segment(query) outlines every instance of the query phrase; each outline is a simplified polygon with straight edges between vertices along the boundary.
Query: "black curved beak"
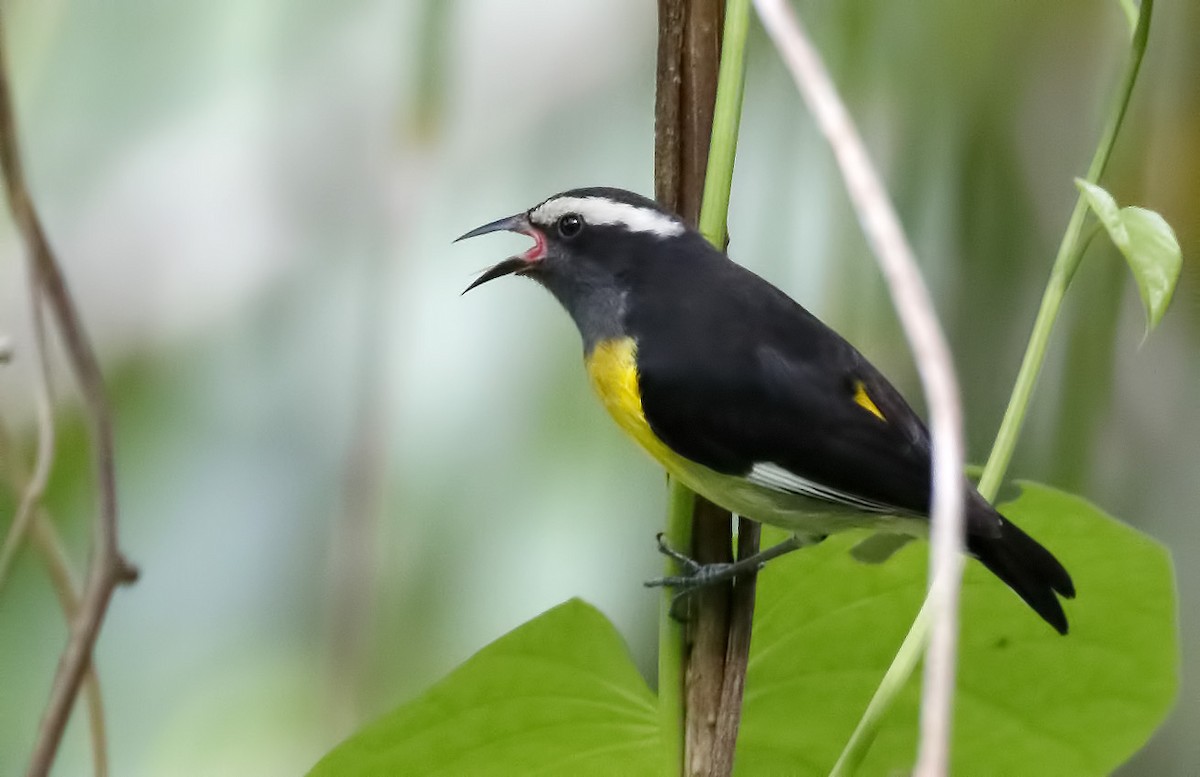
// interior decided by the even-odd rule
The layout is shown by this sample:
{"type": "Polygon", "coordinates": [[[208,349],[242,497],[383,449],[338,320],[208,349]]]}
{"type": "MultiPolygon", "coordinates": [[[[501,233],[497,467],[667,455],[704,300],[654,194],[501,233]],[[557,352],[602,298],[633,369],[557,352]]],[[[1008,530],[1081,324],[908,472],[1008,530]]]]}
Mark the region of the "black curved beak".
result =
{"type": "MultiPolygon", "coordinates": [[[[528,234],[530,227],[524,213],[494,221],[476,228],[457,238],[454,242],[457,242],[482,235],[500,231],[505,231],[528,234]]],[[[500,262],[487,270],[468,286],[462,293],[463,294],[491,280],[521,271],[529,266],[529,262],[521,256],[514,256],[500,262]]]]}
{"type": "Polygon", "coordinates": [[[453,241],[454,243],[482,235],[500,231],[522,232],[527,231],[528,225],[524,214],[518,214],[513,216],[502,218],[476,228],[464,234],[453,241]]]}
{"type": "Polygon", "coordinates": [[[503,276],[518,272],[528,267],[528,262],[520,257],[511,257],[495,265],[486,271],[472,282],[461,294],[465,295],[469,291],[487,282],[503,276]]]}

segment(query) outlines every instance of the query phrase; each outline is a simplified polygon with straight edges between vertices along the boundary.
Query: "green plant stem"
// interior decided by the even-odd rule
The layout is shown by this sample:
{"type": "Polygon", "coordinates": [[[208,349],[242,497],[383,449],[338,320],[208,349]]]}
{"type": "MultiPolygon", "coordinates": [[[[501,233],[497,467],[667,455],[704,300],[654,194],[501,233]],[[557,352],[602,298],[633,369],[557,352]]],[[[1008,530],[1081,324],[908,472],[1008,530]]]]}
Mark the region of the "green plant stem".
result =
{"type": "Polygon", "coordinates": [[[1007,410],[979,484],[979,492],[989,501],[994,501],[1005,472],[1011,459],[1047,350],[1050,336],[1071,279],[1084,252],[1085,244],[1073,245],[1074,251],[1063,262],[1056,261],[1044,294],[1013,390],[1007,410]]]}
{"type": "MultiPolygon", "coordinates": [[[[1097,439],[1101,432],[1100,418],[1111,405],[1117,340],[1121,305],[1129,268],[1110,252],[1105,262],[1095,262],[1077,283],[1089,281],[1083,288],[1077,287],[1077,294],[1087,295],[1088,305],[1076,307],[1065,327],[1064,375],[1090,375],[1087,392],[1080,392],[1076,383],[1068,380],[1059,387],[1055,414],[1054,451],[1050,456],[1052,481],[1067,490],[1082,493],[1100,448],[1097,439]]],[[[1093,232],[1098,234],[1102,227],[1097,221],[1093,232]]]]}
{"type": "Polygon", "coordinates": [[[698,228],[702,235],[717,248],[724,249],[726,242],[728,210],[744,92],[745,66],[745,48],[749,25],[750,0],[728,0],[726,7],[724,28],[712,128],[698,228]]]}
{"type": "MultiPolygon", "coordinates": [[[[662,587],[659,619],[658,688],[660,719],[666,745],[666,775],[682,775],[684,766],[685,716],[684,667],[686,651],[686,636],[684,624],[674,618],[671,611],[675,593],[668,587],[662,587]]],[[[669,497],[665,535],[668,545],[673,548],[691,548],[692,520],[695,497],[693,493],[674,478],[668,478],[669,497]]],[[[680,574],[676,560],[667,557],[664,564],[665,577],[680,574]]]]}
{"type": "Polygon", "coordinates": [[[830,777],[848,777],[857,771],[879,731],[886,713],[892,706],[897,696],[908,682],[925,652],[932,622],[930,599],[926,597],[909,631],[838,760],[830,773],[830,777]]]}
{"type": "MultiPolygon", "coordinates": [[[[1034,387],[1044,362],[1048,341],[1067,289],[1082,259],[1085,244],[1079,239],[1088,209],[1084,196],[1079,193],[1056,257],[1009,403],[979,484],[979,492],[990,501],[994,501],[1010,462],[1025,419],[1034,387]]],[[[1109,161],[1119,129],[1124,119],[1145,51],[1154,0],[1143,0],[1131,43],[1130,53],[1119,90],[1115,94],[1107,123],[1085,178],[1088,182],[1097,183],[1109,161]]]]}
{"type": "MultiPolygon", "coordinates": [[[[1011,459],[1046,352],[1050,335],[1067,289],[1096,230],[1080,238],[1088,206],[1080,193],[1060,245],[1007,410],[979,484],[979,492],[990,501],[994,500],[1011,459]]],[[[842,777],[855,773],[881,726],[883,718],[914,671],[929,639],[929,618],[924,604],[858,725],[834,767],[831,777],[842,777]]],[[[1097,182],[1109,161],[1145,51],[1154,0],[1143,0],[1132,39],[1130,55],[1106,125],[1086,177],[1089,182],[1097,182]]]]}

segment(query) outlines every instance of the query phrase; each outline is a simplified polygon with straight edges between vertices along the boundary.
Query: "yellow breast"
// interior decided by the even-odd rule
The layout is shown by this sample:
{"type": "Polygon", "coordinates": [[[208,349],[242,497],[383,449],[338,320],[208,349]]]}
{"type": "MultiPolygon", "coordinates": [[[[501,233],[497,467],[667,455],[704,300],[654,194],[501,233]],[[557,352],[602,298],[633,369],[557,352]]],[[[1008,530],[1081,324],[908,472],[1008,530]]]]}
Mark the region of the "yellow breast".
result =
{"type": "Polygon", "coordinates": [[[636,359],[636,342],[630,338],[616,338],[598,343],[587,357],[586,364],[592,386],[608,411],[622,429],[674,477],[709,500],[740,515],[807,534],[826,534],[862,525],[872,525],[879,519],[876,514],[848,513],[849,508],[760,486],[742,477],[719,473],[672,451],[652,432],[643,412],[636,359]]]}
{"type": "Polygon", "coordinates": [[[679,457],[668,449],[652,432],[644,416],[639,387],[636,360],[636,342],[631,338],[617,338],[598,343],[589,355],[587,361],[587,369],[593,388],[610,414],[621,428],[658,461],[669,469],[679,457]]]}

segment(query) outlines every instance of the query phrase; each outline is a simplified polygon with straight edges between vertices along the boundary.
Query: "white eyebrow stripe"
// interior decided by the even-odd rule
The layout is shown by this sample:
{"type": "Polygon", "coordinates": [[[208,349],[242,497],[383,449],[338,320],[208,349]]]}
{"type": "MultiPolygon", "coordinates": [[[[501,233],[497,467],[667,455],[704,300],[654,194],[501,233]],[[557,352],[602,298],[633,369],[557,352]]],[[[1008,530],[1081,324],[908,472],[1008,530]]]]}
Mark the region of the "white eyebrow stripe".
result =
{"type": "Polygon", "coordinates": [[[569,213],[579,214],[588,224],[603,225],[618,225],[632,232],[648,233],[664,238],[683,234],[685,226],[675,218],[652,209],[640,207],[598,196],[585,197],[560,197],[551,199],[534,208],[530,215],[531,221],[542,226],[552,225],[559,217],[569,213]]]}

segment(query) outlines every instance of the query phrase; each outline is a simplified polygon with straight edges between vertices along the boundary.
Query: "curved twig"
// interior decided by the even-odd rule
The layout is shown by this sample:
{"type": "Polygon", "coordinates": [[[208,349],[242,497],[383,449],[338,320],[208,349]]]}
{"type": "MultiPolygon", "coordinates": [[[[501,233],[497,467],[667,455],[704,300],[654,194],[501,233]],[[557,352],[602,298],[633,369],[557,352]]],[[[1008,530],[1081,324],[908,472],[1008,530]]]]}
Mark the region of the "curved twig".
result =
{"type": "MultiPolygon", "coordinates": [[[[35,506],[29,531],[31,542],[38,550],[52,583],[65,620],[69,624],[75,618],[80,606],[79,584],[72,570],[62,541],[45,509],[39,505],[35,506]]],[[[95,777],[108,777],[107,739],[104,708],[98,676],[90,662],[83,678],[83,691],[88,709],[89,729],[92,746],[93,770],[95,777]]],[[[29,476],[20,459],[5,424],[0,420],[0,470],[12,493],[28,493],[29,476]]]]}
{"type": "MultiPolygon", "coordinates": [[[[79,586],[71,571],[61,539],[48,516],[40,508],[35,511],[30,534],[32,543],[37,546],[50,576],[64,616],[69,624],[76,616],[80,608],[79,586]]],[[[108,777],[108,752],[105,714],[99,678],[93,664],[88,662],[81,686],[87,708],[94,777],[108,777]]]]}
{"type": "Polygon", "coordinates": [[[115,586],[136,579],[136,571],[123,557],[118,546],[113,430],[103,378],[96,355],[83,328],[71,296],[32,203],[21,166],[7,70],[6,24],[0,19],[0,168],[3,172],[10,209],[27,246],[32,275],[39,281],[40,291],[64,344],[67,360],[79,386],[90,433],[98,496],[98,507],[94,525],[95,542],[78,613],[71,621],[69,639],[59,662],[46,710],[41,721],[27,774],[31,777],[43,777],[49,773],[74,701],[77,696],[115,586]]]}
{"type": "Polygon", "coordinates": [[[758,13],[835,155],[859,221],[886,280],[917,365],[930,410],[933,445],[933,494],[931,514],[931,556],[929,597],[934,619],[925,667],[921,715],[921,740],[916,769],[918,775],[941,775],[947,772],[957,646],[957,616],[962,564],[963,528],[962,524],[964,447],[959,393],[950,352],[903,229],[853,123],[819,57],[789,5],[783,0],[754,0],[758,13]]]}

